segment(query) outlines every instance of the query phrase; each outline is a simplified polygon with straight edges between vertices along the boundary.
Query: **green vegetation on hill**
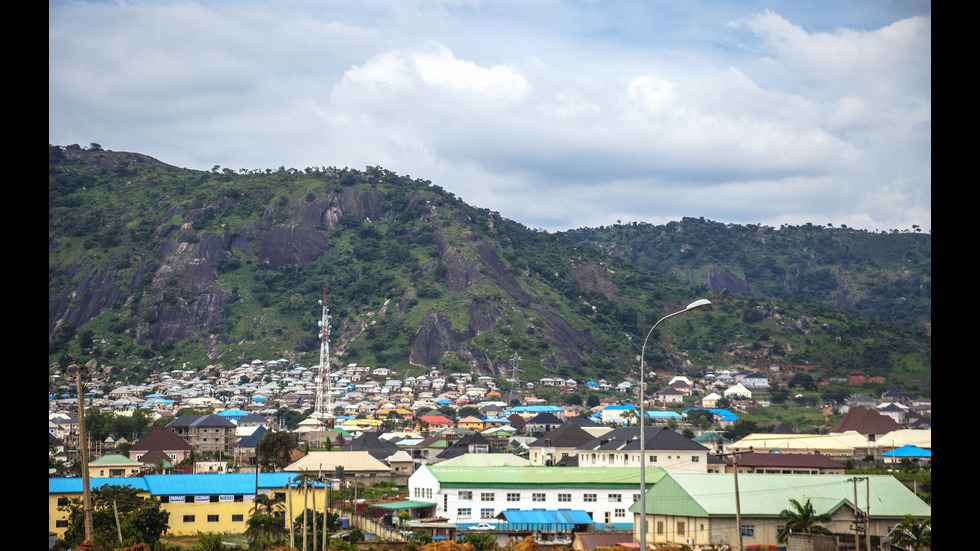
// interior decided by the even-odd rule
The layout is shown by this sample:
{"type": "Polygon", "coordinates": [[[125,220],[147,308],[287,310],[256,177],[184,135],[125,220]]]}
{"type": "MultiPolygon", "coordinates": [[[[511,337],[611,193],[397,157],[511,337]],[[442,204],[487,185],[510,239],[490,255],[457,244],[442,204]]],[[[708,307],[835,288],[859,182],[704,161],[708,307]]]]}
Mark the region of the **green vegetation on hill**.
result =
{"type": "MultiPolygon", "coordinates": [[[[753,293],[709,289],[708,282],[674,276],[722,269],[719,250],[732,248],[739,228],[685,219],[681,233],[697,227],[699,236],[684,239],[696,256],[679,264],[664,252],[663,266],[639,267],[641,258],[624,255],[632,227],[615,227],[616,246],[604,244],[586,230],[557,234],[531,230],[492,211],[467,205],[437,185],[374,167],[359,170],[316,167],[303,169],[195,171],[173,167],[139,154],[93,148],[49,146],[49,364],[53,366],[95,358],[122,379],[137,379],[149,371],[233,366],[256,359],[288,358],[309,366],[319,364],[318,301],[326,287],[332,317],[331,354],[332,363],[386,366],[416,374],[434,366],[508,378],[514,354],[521,356],[522,379],[556,375],[574,379],[635,377],[642,339],[655,320],[697,298],[710,298],[713,308],[672,319],[654,334],[645,354],[651,369],[682,372],[729,364],[754,369],[778,363],[818,366],[820,377],[843,377],[853,372],[884,376],[897,387],[929,395],[932,342],[917,326],[929,302],[892,317],[832,306],[817,292],[778,295],[777,287],[753,274],[766,270],[784,275],[805,246],[810,256],[825,257],[812,238],[788,238],[799,230],[766,231],[764,252],[781,268],[767,268],[755,248],[743,246],[749,261],[722,267],[752,284],[753,293]]],[[[918,235],[900,235],[918,246],[888,246],[896,235],[846,235],[839,230],[820,230],[847,244],[848,271],[859,274],[858,263],[866,265],[865,280],[884,286],[884,266],[904,265],[928,291],[928,244],[919,245],[918,235]]],[[[636,243],[653,243],[667,250],[686,248],[677,243],[661,243],[636,234],[636,243]]],[[[806,269],[800,270],[802,280],[823,281],[806,269]]]]}

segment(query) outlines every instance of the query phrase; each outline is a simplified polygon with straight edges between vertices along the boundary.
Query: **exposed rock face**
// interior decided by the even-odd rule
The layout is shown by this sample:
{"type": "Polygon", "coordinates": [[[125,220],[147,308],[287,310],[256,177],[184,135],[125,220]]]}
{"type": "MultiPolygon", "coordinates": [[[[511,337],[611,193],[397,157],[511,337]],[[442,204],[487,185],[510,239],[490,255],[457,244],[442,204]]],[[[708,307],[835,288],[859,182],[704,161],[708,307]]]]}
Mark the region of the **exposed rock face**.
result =
{"type": "Polygon", "coordinates": [[[445,318],[436,314],[434,310],[428,309],[412,341],[410,360],[413,365],[428,366],[433,365],[441,361],[448,352],[462,350],[463,339],[454,332],[449,321],[445,318]]]}
{"type": "Polygon", "coordinates": [[[134,341],[139,345],[149,338],[162,343],[170,343],[193,335],[202,329],[215,327],[222,322],[221,310],[226,300],[226,292],[217,285],[217,272],[215,266],[225,254],[224,242],[220,237],[206,233],[195,243],[190,239],[197,236],[187,231],[175,240],[170,240],[156,253],[161,262],[151,280],[150,291],[137,310],[138,324],[134,341]]]}
{"type": "Polygon", "coordinates": [[[700,281],[695,273],[687,273],[687,281],[693,285],[703,284],[714,292],[721,292],[726,290],[732,293],[749,295],[751,287],[748,282],[732,274],[724,272],[718,273],[710,268],[700,281]]]}

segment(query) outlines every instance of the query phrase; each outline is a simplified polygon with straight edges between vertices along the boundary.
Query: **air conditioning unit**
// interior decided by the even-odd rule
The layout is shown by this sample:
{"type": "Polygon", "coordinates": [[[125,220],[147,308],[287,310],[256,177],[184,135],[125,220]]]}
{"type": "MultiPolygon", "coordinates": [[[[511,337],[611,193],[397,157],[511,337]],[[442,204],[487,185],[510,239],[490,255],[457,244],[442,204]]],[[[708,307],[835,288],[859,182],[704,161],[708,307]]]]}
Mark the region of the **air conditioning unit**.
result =
{"type": "Polygon", "coordinates": [[[689,545],[689,546],[694,544],[694,540],[691,538],[686,538],[686,544],[689,545]]]}

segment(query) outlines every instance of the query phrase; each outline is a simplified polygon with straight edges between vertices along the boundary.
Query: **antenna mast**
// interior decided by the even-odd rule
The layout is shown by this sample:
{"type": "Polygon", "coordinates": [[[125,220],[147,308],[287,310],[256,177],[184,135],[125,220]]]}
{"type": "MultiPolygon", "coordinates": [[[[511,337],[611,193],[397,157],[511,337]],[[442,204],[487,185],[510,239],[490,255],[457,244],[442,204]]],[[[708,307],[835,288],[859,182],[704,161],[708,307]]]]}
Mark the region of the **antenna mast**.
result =
{"type": "Polygon", "coordinates": [[[319,301],[322,308],[322,319],[319,323],[321,343],[320,352],[320,366],[318,377],[314,417],[323,425],[327,424],[326,420],[333,418],[332,396],[330,390],[330,372],[329,353],[330,317],[326,297],[326,288],[323,288],[323,298],[319,301]]]}
{"type": "Polygon", "coordinates": [[[518,363],[522,358],[515,352],[514,356],[512,357],[511,362],[513,369],[511,381],[510,391],[508,397],[508,407],[513,397],[514,386],[518,381],[519,383],[518,374],[520,371],[518,368],[518,363]]]}

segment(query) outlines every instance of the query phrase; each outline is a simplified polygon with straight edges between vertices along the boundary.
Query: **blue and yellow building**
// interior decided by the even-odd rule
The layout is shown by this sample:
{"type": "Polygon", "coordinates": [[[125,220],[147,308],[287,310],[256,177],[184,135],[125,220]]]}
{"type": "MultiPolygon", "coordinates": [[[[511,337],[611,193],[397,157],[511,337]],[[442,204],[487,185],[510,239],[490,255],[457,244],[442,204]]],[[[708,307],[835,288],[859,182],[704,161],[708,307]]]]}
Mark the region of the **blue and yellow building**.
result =
{"type": "MultiPolygon", "coordinates": [[[[282,496],[287,514],[291,499],[293,516],[301,514],[304,506],[303,483],[294,481],[299,473],[291,472],[272,473],[250,473],[151,475],[131,477],[90,478],[90,490],[94,491],[104,486],[129,486],[138,490],[141,497],[160,499],[162,510],[170,512],[168,536],[194,535],[199,532],[210,533],[239,534],[244,532],[257,494],[266,494],[272,497],[282,496]]],[[[71,498],[81,498],[83,494],[82,478],[49,478],[49,532],[62,538],[67,528],[68,512],[59,510],[59,505],[64,504],[71,498]]],[[[323,483],[309,482],[306,498],[307,508],[323,511],[324,502],[329,496],[323,483]]]]}

